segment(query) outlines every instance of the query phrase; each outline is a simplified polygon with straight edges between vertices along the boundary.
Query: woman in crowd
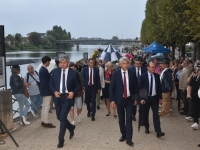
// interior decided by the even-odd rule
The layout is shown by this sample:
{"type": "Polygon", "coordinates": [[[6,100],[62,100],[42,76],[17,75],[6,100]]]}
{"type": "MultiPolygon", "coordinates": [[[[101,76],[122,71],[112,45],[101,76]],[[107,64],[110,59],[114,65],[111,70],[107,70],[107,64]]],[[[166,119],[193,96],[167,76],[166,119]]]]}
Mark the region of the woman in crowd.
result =
{"type": "MultiPolygon", "coordinates": [[[[26,119],[28,111],[30,107],[30,103],[29,102],[25,96],[24,87],[24,80],[22,77],[18,76],[19,72],[20,74],[20,66],[16,65],[14,65],[13,67],[12,65],[11,71],[12,73],[10,77],[10,85],[12,92],[12,93],[17,100],[17,101],[19,105],[19,112],[22,124],[25,125],[27,125],[31,123],[26,120],[26,119]]],[[[25,85],[25,86],[29,86],[27,85],[25,85]]]]}
{"type": "Polygon", "coordinates": [[[179,80],[181,75],[182,69],[182,65],[180,64],[178,64],[178,65],[177,69],[178,67],[176,74],[174,76],[175,85],[177,94],[176,95],[176,99],[178,103],[178,111],[180,111],[180,93],[179,84],[179,80]]]}
{"type": "MultiPolygon", "coordinates": [[[[73,69],[78,71],[79,79],[82,87],[81,89],[75,97],[75,101],[74,104],[76,105],[77,109],[76,113],[77,111],[76,120],[79,122],[81,122],[81,118],[80,116],[82,109],[83,103],[82,96],[83,98],[83,94],[84,88],[83,90],[84,83],[84,79],[82,73],[77,70],[76,67],[75,63],[74,62],[70,62],[69,67],[73,69]]],[[[74,119],[74,106],[72,106],[70,111],[70,115],[72,120],[72,123],[70,123],[74,125],[75,124],[74,119]]]]}
{"type": "MultiPolygon", "coordinates": [[[[110,116],[111,113],[110,108],[110,103],[109,90],[110,82],[112,77],[113,71],[114,73],[113,67],[111,62],[107,62],[105,65],[107,69],[105,72],[104,81],[105,79],[105,86],[104,93],[103,95],[106,100],[106,104],[108,113],[107,112],[106,116],[110,116]]],[[[115,118],[117,117],[116,112],[116,108],[117,107],[113,108],[113,114],[115,118]]]]}
{"type": "Polygon", "coordinates": [[[199,118],[200,103],[200,99],[198,95],[198,91],[200,86],[200,68],[197,72],[197,76],[195,76],[192,78],[191,79],[188,87],[188,91],[187,98],[190,99],[191,99],[192,107],[193,111],[192,116],[194,120],[194,124],[191,126],[192,128],[197,130],[198,128],[199,123],[198,116],[199,118]]]}
{"type": "Polygon", "coordinates": [[[156,68],[155,69],[155,73],[160,74],[161,74],[161,70],[160,66],[158,62],[158,59],[156,58],[155,57],[153,61],[155,64],[156,68]]]}

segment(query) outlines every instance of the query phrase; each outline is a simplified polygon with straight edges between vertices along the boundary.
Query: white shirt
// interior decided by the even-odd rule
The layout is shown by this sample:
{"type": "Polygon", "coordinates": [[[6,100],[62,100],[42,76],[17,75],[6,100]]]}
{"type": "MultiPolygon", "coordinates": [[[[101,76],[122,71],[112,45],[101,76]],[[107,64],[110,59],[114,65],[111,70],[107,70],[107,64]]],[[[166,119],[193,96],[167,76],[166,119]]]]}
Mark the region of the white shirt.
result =
{"type": "MultiPolygon", "coordinates": [[[[121,69],[122,78],[123,84],[124,82],[124,73],[122,72],[127,72],[125,73],[126,77],[126,81],[127,93],[127,97],[131,96],[130,95],[129,85],[129,81],[128,70],[124,71],[121,69]]],[[[124,97],[124,94],[123,95],[124,97]]]]}
{"type": "Polygon", "coordinates": [[[61,67],[61,72],[60,85],[60,93],[65,94],[62,92],[62,88],[63,80],[62,82],[63,78],[63,70],[65,70],[65,83],[66,89],[65,93],[68,93],[67,86],[67,80],[68,72],[69,68],[63,69],[61,67]]]}
{"type": "Polygon", "coordinates": [[[141,68],[134,67],[136,68],[136,76],[138,79],[138,68],[139,70],[139,75],[141,75],[141,68]]]}
{"type": "Polygon", "coordinates": [[[91,68],[89,67],[89,78],[88,85],[90,85],[90,75],[91,69],[92,69],[92,86],[94,83],[93,79],[94,73],[94,68],[91,68]]]}
{"type": "MultiPolygon", "coordinates": [[[[152,95],[150,96],[155,96],[157,94],[156,91],[155,81],[155,77],[153,73],[152,75],[153,79],[152,91],[152,95]]],[[[149,94],[150,92],[151,78],[151,74],[148,72],[149,86],[149,94]]]]}
{"type": "MultiPolygon", "coordinates": [[[[30,75],[29,75],[28,79],[29,77],[28,83],[30,83],[30,85],[28,87],[29,95],[31,95],[31,96],[40,94],[39,88],[36,82],[37,81],[40,82],[39,77],[35,72],[34,70],[34,74],[30,74],[37,80],[35,81],[30,75]]],[[[27,82],[27,73],[24,77],[24,82],[27,82]]]]}

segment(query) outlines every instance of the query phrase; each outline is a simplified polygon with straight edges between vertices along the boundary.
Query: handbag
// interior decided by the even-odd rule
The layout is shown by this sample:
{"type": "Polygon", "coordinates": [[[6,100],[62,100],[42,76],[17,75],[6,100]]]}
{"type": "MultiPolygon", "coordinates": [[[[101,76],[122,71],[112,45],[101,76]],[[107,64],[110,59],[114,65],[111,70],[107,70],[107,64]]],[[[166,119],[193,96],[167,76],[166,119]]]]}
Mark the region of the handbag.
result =
{"type": "Polygon", "coordinates": [[[24,85],[24,94],[26,98],[29,98],[29,94],[28,90],[24,85]]]}

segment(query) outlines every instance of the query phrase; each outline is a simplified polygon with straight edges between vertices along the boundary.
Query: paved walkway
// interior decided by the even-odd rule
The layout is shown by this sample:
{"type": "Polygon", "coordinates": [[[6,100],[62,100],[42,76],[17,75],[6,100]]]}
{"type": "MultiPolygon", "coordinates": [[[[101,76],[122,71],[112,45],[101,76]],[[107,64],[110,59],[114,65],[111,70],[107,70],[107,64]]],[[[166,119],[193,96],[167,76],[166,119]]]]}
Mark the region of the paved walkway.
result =
{"type": "MultiPolygon", "coordinates": [[[[66,132],[64,149],[71,150],[134,150],[196,150],[200,149],[196,145],[200,143],[200,131],[198,130],[195,131],[191,129],[192,122],[186,122],[183,115],[182,117],[177,113],[176,104],[174,104],[173,112],[171,116],[163,117],[161,119],[161,125],[162,131],[167,134],[161,138],[157,138],[153,128],[152,119],[152,115],[150,112],[150,134],[146,135],[144,132],[144,127],[141,127],[140,133],[137,130],[137,121],[133,122],[133,126],[134,130],[133,137],[134,147],[130,147],[124,142],[120,143],[118,141],[121,136],[118,125],[118,120],[112,116],[106,117],[106,108],[103,101],[101,104],[101,109],[97,110],[96,117],[96,121],[92,122],[90,118],[86,117],[86,105],[84,105],[82,116],[82,123],[76,123],[75,136],[69,141],[69,131],[66,132]]],[[[23,128],[21,127],[12,134],[18,143],[20,148],[17,148],[9,137],[4,139],[6,144],[0,146],[0,150],[15,150],[13,149],[22,150],[55,150],[57,146],[58,141],[59,125],[59,121],[56,119],[55,110],[49,115],[50,119],[55,126],[56,124],[56,128],[50,129],[44,128],[40,126],[40,119],[29,119],[33,123],[23,128]]]]}

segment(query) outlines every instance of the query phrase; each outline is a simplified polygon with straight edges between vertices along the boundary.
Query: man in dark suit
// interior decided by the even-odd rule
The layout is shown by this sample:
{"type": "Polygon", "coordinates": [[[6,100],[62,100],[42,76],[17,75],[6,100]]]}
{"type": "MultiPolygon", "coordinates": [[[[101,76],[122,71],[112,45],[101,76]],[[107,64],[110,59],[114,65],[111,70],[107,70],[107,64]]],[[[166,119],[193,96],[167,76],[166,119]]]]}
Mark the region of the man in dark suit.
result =
{"type": "Polygon", "coordinates": [[[160,79],[158,74],[154,73],[156,65],[152,62],[149,62],[147,66],[148,72],[144,74],[141,75],[139,82],[139,96],[140,102],[142,105],[143,120],[145,127],[145,133],[147,134],[151,133],[149,131],[149,121],[148,123],[149,111],[150,107],[152,108],[153,114],[153,119],[155,132],[157,132],[157,137],[160,137],[165,135],[165,133],[161,132],[160,121],[159,115],[158,114],[159,100],[162,101],[162,93],[161,88],[160,79]]]}
{"type": "Polygon", "coordinates": [[[122,135],[123,136],[119,139],[120,143],[126,139],[126,143],[130,146],[133,146],[132,137],[133,132],[132,123],[132,114],[133,108],[132,106],[137,104],[138,88],[138,82],[135,74],[136,73],[129,69],[128,70],[129,62],[128,58],[124,57],[121,57],[119,61],[121,69],[118,70],[114,72],[110,83],[110,87],[109,92],[111,104],[112,107],[115,108],[117,103],[118,118],[119,120],[120,131],[122,135]],[[135,101],[134,102],[133,97],[135,97],[135,101]],[[126,114],[126,118],[125,119],[125,114],[126,114]],[[126,113],[125,112],[126,109],[126,113]]]}
{"type": "Polygon", "coordinates": [[[48,116],[50,107],[51,97],[52,99],[52,94],[49,87],[49,83],[51,75],[49,73],[47,69],[48,65],[49,66],[51,59],[49,56],[43,56],[42,59],[43,66],[41,67],[39,71],[40,87],[40,93],[43,98],[43,101],[41,115],[41,124],[43,127],[50,128],[55,128],[55,126],[50,123],[49,124],[48,116]]]}
{"type": "Polygon", "coordinates": [[[67,129],[69,130],[70,134],[69,138],[71,139],[73,137],[74,133],[75,125],[70,124],[70,123],[67,118],[69,112],[74,103],[74,100],[75,96],[81,88],[80,82],[79,79],[78,72],[68,67],[69,63],[69,59],[68,56],[64,55],[60,55],[59,60],[60,64],[60,68],[57,68],[52,71],[52,75],[49,84],[51,92],[55,95],[54,99],[56,110],[57,119],[60,121],[60,128],[59,137],[59,142],[57,146],[59,148],[63,147],[64,143],[64,138],[66,130],[67,129]]]}
{"type": "MultiPolygon", "coordinates": [[[[142,64],[142,58],[140,57],[136,57],[134,60],[134,66],[129,68],[134,71],[136,75],[136,76],[139,83],[139,79],[141,75],[147,72],[147,71],[146,67],[143,67],[142,64]]],[[[136,121],[136,117],[135,117],[137,110],[137,105],[133,106],[133,113],[132,120],[135,121],[136,121]]]]}
{"type": "Polygon", "coordinates": [[[85,97],[85,101],[87,105],[87,109],[88,111],[87,115],[89,118],[91,114],[91,120],[94,121],[95,121],[96,105],[96,93],[100,94],[101,87],[100,80],[99,72],[98,68],[94,67],[94,61],[91,57],[88,61],[88,67],[83,68],[83,75],[84,79],[85,97]]]}

